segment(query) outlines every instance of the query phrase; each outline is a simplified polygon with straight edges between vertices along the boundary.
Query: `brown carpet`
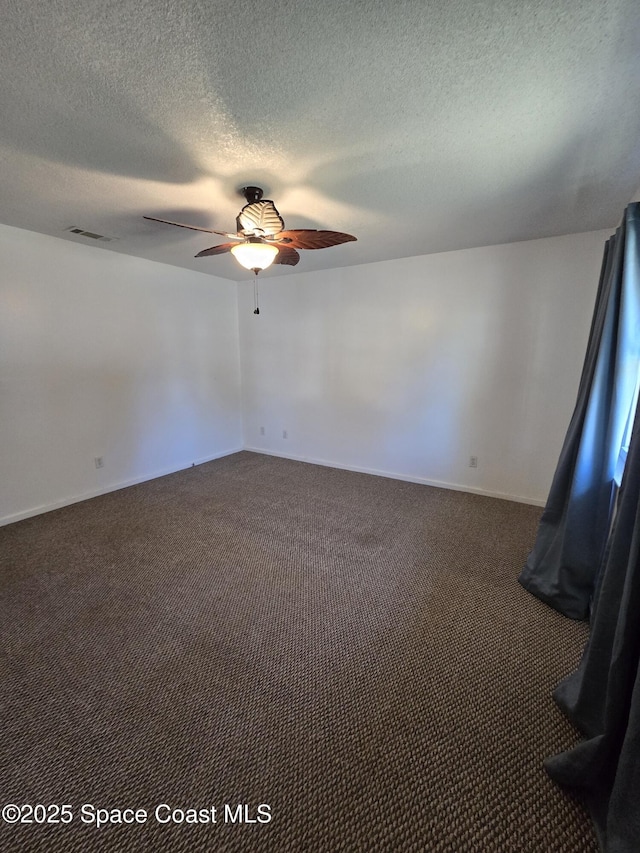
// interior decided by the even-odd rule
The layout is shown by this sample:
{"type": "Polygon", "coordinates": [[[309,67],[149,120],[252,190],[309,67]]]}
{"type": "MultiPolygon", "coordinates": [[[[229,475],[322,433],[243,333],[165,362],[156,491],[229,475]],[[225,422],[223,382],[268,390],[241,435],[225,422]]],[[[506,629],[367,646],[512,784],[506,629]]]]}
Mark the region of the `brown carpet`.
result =
{"type": "Polygon", "coordinates": [[[0,824],[2,851],[168,851],[256,851],[330,853],[361,851],[531,851],[584,853],[597,849],[589,820],[580,806],[552,784],[541,767],[544,756],[572,745],[578,737],[551,700],[552,687],[578,663],[587,628],[565,619],[524,592],[515,581],[534,538],[540,510],[534,507],[244,452],[0,529],[2,653],[0,804],[70,804],[73,821],[67,824],[0,824]],[[109,809],[146,809],[146,823],[97,827],[82,821],[82,804],[109,809]],[[173,809],[216,811],[216,823],[160,823],[153,812],[160,803],[173,809]],[[230,821],[244,803],[249,820],[271,815],[270,823],[230,821]]]}

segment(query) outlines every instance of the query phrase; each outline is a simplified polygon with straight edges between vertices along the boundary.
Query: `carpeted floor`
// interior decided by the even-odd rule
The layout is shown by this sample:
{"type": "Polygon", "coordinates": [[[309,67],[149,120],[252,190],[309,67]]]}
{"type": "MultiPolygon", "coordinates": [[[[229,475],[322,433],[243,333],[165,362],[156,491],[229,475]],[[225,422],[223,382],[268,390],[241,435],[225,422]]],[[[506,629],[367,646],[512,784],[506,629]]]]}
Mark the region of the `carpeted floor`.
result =
{"type": "Polygon", "coordinates": [[[96,851],[207,851],[297,853],[524,851],[587,853],[597,849],[589,820],[580,806],[552,784],[541,767],[544,756],[572,745],[578,737],[551,700],[552,687],[577,664],[586,636],[586,626],[566,620],[527,594],[515,581],[534,538],[540,510],[534,507],[244,452],[0,529],[2,655],[0,804],[70,806],[66,809],[20,809],[29,823],[0,823],[0,850],[81,853],[96,851]],[[96,809],[104,820],[133,819],[137,808],[139,823],[95,825],[96,809]]]}

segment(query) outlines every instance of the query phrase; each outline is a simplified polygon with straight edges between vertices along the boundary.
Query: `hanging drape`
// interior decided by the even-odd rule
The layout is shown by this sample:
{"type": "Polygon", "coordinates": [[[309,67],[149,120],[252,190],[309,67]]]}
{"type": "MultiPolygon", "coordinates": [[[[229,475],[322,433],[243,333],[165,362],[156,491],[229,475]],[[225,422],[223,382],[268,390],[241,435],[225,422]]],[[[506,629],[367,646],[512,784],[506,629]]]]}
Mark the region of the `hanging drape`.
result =
{"type": "Polygon", "coordinates": [[[594,600],[589,640],[578,669],[558,685],[553,697],[586,738],[574,748],[547,760],[544,766],[555,781],[578,791],[590,808],[603,850],[607,853],[639,853],[640,849],[640,411],[638,409],[614,523],[594,600]]]}
{"type": "Polygon", "coordinates": [[[556,701],[585,737],[575,748],[546,760],[545,767],[554,780],[579,792],[589,806],[604,853],[640,853],[640,409],[637,402],[640,379],[640,202],[628,206],[622,225],[606,244],[593,322],[576,405],[535,543],[519,581],[530,591],[567,616],[590,619],[590,636],[578,669],[560,683],[553,694],[556,701]]]}
{"type": "Polygon", "coordinates": [[[640,233],[640,202],[627,207],[622,224],[606,244],[593,320],[576,404],[540,524],[536,540],[519,580],[526,589],[565,615],[577,619],[587,618],[610,527],[616,481],[625,453],[625,440],[632,422],[638,385],[640,301],[638,238],[640,233]]]}

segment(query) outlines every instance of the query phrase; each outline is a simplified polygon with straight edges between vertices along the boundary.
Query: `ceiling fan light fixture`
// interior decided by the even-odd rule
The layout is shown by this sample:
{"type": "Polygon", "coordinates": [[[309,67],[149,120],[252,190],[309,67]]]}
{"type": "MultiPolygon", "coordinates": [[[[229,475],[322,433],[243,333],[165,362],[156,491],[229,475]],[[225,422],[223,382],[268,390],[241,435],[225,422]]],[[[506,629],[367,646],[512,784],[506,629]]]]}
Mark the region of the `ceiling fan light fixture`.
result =
{"type": "Polygon", "coordinates": [[[272,264],[278,253],[278,247],[264,242],[258,238],[249,238],[248,240],[233,246],[230,250],[236,260],[244,267],[249,270],[264,270],[272,264]]]}

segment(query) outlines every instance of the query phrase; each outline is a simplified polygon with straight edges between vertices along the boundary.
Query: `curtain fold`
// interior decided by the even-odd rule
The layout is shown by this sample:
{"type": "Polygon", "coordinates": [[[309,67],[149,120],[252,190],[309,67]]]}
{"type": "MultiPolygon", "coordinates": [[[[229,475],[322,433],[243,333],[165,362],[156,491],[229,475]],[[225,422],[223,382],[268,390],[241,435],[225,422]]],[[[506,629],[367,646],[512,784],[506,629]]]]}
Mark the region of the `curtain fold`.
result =
{"type": "Polygon", "coordinates": [[[578,669],[559,684],[554,693],[557,703],[586,738],[574,748],[546,760],[545,767],[554,781],[577,790],[589,806],[599,837],[602,849],[608,853],[638,853],[640,849],[640,409],[636,414],[631,443],[619,498],[617,511],[593,606],[590,636],[578,669]]]}
{"type": "Polygon", "coordinates": [[[532,552],[519,579],[525,588],[572,619],[590,617],[590,634],[580,664],[554,691],[555,701],[585,737],[576,747],[545,760],[545,769],[556,782],[577,791],[588,804],[604,853],[640,853],[640,408],[637,404],[640,374],[640,202],[628,206],[621,226],[606,244],[596,304],[577,401],[532,552]]]}
{"type": "Polygon", "coordinates": [[[637,388],[638,361],[636,356],[640,307],[638,236],[640,228],[640,202],[628,205],[622,224],[606,244],[592,325],[575,408],[560,456],[534,546],[518,580],[527,590],[566,616],[576,619],[588,618],[597,576],[609,533],[616,480],[620,475],[620,462],[626,452],[623,447],[637,388]]]}

